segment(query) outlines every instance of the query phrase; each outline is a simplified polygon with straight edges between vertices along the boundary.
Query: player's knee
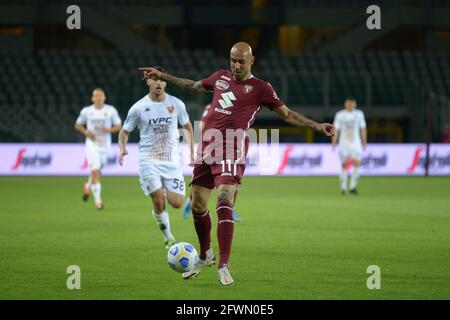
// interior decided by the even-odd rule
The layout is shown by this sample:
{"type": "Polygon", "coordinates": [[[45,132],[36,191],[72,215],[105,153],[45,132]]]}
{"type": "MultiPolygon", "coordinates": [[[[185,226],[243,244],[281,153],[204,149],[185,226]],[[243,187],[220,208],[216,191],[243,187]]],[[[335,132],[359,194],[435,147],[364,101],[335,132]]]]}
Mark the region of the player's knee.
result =
{"type": "Polygon", "coordinates": [[[91,173],[91,180],[93,184],[94,182],[94,184],[98,182],[100,175],[98,170],[93,170],[91,173]]]}
{"type": "Polygon", "coordinates": [[[197,213],[202,213],[206,211],[207,209],[207,204],[201,201],[196,201],[194,198],[191,202],[191,208],[192,212],[197,213]]]}
{"type": "Polygon", "coordinates": [[[228,189],[221,189],[223,190],[219,190],[217,197],[218,202],[219,201],[223,200],[232,201],[234,193],[234,190],[228,189]]]}

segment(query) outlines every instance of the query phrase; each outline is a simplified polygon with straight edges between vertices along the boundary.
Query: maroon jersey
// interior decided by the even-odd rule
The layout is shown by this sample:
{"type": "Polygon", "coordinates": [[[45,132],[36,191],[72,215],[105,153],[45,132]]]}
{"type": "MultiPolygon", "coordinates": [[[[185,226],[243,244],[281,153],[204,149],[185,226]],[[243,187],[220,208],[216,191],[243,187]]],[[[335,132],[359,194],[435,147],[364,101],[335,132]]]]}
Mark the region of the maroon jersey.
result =
{"type": "Polygon", "coordinates": [[[206,79],[201,80],[201,84],[206,90],[214,92],[211,106],[203,120],[204,125],[202,131],[203,137],[199,156],[205,160],[209,156],[216,139],[211,139],[219,130],[223,137],[223,155],[222,159],[231,159],[225,150],[231,149],[234,150],[234,155],[232,160],[242,159],[246,154],[247,149],[242,147],[248,142],[246,137],[243,139],[235,137],[230,137],[229,132],[235,131],[245,132],[253,123],[257,114],[262,106],[272,110],[280,107],[285,104],[278,97],[272,86],[267,82],[252,76],[248,79],[244,81],[235,81],[230,71],[223,70],[219,70],[206,79]],[[244,150],[244,153],[239,153],[240,150],[244,150]],[[207,131],[211,129],[210,134],[207,131]]]}

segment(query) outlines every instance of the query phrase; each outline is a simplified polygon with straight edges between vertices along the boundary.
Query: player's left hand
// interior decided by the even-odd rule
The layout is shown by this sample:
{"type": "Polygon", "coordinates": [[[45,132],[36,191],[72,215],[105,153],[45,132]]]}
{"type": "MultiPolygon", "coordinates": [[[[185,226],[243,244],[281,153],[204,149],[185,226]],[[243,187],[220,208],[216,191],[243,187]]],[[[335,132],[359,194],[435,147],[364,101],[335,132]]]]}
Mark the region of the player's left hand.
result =
{"type": "Polygon", "coordinates": [[[325,134],[330,137],[333,137],[335,134],[335,128],[333,124],[327,123],[320,123],[316,128],[316,130],[325,134]]]}
{"type": "Polygon", "coordinates": [[[103,127],[102,130],[103,133],[111,133],[111,129],[109,128],[103,127]]]}
{"type": "Polygon", "coordinates": [[[139,67],[138,70],[142,72],[143,72],[143,78],[140,80],[153,79],[161,79],[162,72],[161,72],[153,67],[139,67]]]}

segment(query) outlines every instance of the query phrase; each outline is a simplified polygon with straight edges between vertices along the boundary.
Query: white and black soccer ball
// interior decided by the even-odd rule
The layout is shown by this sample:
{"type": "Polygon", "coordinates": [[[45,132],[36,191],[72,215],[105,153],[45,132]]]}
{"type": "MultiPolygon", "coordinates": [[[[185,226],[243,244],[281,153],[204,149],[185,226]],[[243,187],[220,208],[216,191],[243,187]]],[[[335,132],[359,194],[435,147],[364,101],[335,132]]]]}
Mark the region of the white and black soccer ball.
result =
{"type": "Polygon", "coordinates": [[[197,252],[194,246],[186,242],[179,242],[170,247],[167,254],[168,264],[172,269],[180,273],[187,272],[191,270],[198,261],[199,257],[197,252]]]}

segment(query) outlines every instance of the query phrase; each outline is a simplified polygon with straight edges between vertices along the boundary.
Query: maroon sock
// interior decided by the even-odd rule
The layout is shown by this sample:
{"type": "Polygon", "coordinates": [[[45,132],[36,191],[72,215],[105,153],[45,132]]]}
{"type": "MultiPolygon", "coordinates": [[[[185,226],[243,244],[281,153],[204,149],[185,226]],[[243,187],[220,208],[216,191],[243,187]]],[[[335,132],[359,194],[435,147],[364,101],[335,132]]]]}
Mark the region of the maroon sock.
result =
{"type": "Polygon", "coordinates": [[[200,246],[200,253],[199,255],[201,259],[206,259],[206,252],[211,246],[211,237],[210,233],[211,229],[211,219],[208,208],[205,212],[201,213],[193,212],[193,218],[196,232],[199,240],[200,246]]]}
{"type": "Polygon", "coordinates": [[[224,265],[229,265],[229,262],[233,237],[234,227],[232,203],[227,200],[219,200],[217,204],[216,210],[218,218],[217,234],[220,254],[219,269],[224,265]]]}

